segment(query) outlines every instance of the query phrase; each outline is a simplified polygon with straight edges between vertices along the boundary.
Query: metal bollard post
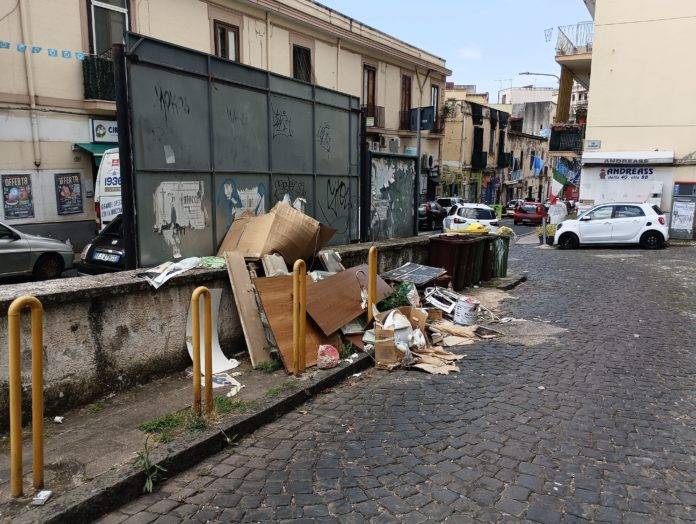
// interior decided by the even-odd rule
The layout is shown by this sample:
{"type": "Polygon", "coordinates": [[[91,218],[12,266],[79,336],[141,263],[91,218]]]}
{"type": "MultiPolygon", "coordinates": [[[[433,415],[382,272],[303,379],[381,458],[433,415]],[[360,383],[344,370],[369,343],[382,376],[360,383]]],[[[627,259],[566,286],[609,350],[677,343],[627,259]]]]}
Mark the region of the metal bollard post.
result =
{"type": "Polygon", "coordinates": [[[543,245],[547,245],[547,241],[546,222],[546,217],[542,217],[542,226],[543,232],[542,230],[543,240],[543,245]]]}
{"type": "Polygon", "coordinates": [[[377,288],[377,250],[375,246],[369,248],[368,257],[368,292],[367,315],[367,320],[369,324],[373,317],[373,306],[376,302],[377,288]]]}
{"type": "Polygon", "coordinates": [[[194,290],[191,300],[192,328],[193,363],[193,384],[194,392],[193,409],[195,413],[200,415],[201,411],[201,388],[200,379],[201,375],[200,352],[200,327],[199,300],[202,294],[204,299],[204,343],[205,367],[204,371],[205,379],[205,414],[210,416],[213,406],[212,383],[212,331],[211,308],[211,295],[209,289],[202,285],[194,290]]]}
{"type": "Polygon", "coordinates": [[[32,434],[33,456],[33,488],[42,489],[44,485],[43,466],[43,390],[43,308],[41,303],[36,297],[25,295],[14,300],[8,310],[8,331],[10,426],[11,484],[11,497],[20,497],[23,493],[23,467],[22,460],[21,355],[20,329],[21,311],[27,307],[31,309],[32,350],[32,434]]]}
{"type": "Polygon", "coordinates": [[[306,365],[306,265],[304,260],[297,260],[293,267],[293,370],[295,375],[298,376],[305,371],[306,365]]]}

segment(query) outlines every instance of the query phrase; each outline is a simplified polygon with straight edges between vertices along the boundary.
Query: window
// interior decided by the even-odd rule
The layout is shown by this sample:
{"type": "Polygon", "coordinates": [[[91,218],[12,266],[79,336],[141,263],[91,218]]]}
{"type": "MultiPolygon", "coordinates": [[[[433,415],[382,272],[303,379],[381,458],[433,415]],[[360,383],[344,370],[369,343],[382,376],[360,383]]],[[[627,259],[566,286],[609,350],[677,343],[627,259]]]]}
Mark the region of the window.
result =
{"type": "Polygon", "coordinates": [[[659,215],[663,215],[664,213],[658,205],[653,205],[652,208],[655,212],[655,213],[659,215]]]}
{"type": "Polygon", "coordinates": [[[619,205],[614,207],[614,218],[632,218],[646,216],[641,208],[637,206],[623,205],[619,205]]]}
{"type": "Polygon", "coordinates": [[[605,206],[603,207],[597,208],[589,212],[585,216],[593,220],[599,220],[610,219],[612,216],[613,206],[605,206]]]}
{"type": "Polygon", "coordinates": [[[495,219],[495,213],[491,210],[480,208],[460,208],[458,214],[464,218],[484,220],[491,220],[495,219]]]}
{"type": "Polygon", "coordinates": [[[401,111],[410,111],[411,107],[411,100],[412,80],[411,76],[405,75],[402,76],[401,91],[401,111]]]}
{"type": "Polygon", "coordinates": [[[439,101],[440,93],[439,86],[435,85],[431,85],[431,104],[434,108],[436,114],[437,114],[439,105],[439,101]]]}
{"type": "Polygon", "coordinates": [[[375,101],[376,71],[374,67],[367,65],[363,65],[363,79],[362,102],[368,109],[368,113],[367,116],[375,116],[374,111],[375,101]]]}
{"type": "Polygon", "coordinates": [[[89,4],[91,20],[91,39],[92,51],[96,54],[100,55],[110,50],[114,43],[123,43],[123,34],[128,28],[128,17],[127,0],[89,0],[89,4]]]}
{"type": "Polygon", "coordinates": [[[239,27],[227,24],[217,21],[214,21],[215,45],[215,55],[225,59],[237,62],[239,61],[239,27]]]}
{"type": "Polygon", "coordinates": [[[293,77],[298,80],[305,81],[303,82],[311,83],[312,79],[312,73],[311,50],[306,47],[298,45],[293,45],[293,77]]]}
{"type": "Polygon", "coordinates": [[[0,224],[0,239],[11,239],[15,238],[15,234],[8,228],[0,224]]]}
{"type": "Polygon", "coordinates": [[[502,104],[506,104],[506,98],[507,98],[506,94],[503,94],[502,97],[502,104]]]}
{"type": "Polygon", "coordinates": [[[533,169],[534,167],[534,158],[536,154],[536,151],[532,151],[530,157],[530,169],[533,169]]]}

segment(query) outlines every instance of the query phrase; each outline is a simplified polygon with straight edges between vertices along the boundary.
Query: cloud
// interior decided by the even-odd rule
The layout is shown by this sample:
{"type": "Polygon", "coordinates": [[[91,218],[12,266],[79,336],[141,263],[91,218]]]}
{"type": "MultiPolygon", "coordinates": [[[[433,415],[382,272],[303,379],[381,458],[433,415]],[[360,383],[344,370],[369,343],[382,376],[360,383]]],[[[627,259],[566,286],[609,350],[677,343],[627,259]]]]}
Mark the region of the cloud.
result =
{"type": "Polygon", "coordinates": [[[465,46],[458,49],[457,52],[459,58],[466,60],[480,60],[483,56],[481,50],[474,46],[469,45],[465,45],[465,46]]]}

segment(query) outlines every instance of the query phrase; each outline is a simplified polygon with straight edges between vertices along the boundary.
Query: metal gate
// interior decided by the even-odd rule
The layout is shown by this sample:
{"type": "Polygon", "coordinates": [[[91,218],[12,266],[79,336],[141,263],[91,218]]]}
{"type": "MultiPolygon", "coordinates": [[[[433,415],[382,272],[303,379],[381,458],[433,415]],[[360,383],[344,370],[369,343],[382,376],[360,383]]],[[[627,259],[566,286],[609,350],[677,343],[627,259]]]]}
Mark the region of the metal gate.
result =
{"type": "Polygon", "coordinates": [[[124,51],[117,53],[117,79],[120,143],[125,228],[134,239],[136,259],[131,258],[130,266],[149,266],[178,257],[213,255],[235,217],[246,210],[259,214],[267,211],[287,195],[309,215],[338,230],[331,243],[345,243],[358,239],[359,147],[360,106],[359,98],[128,32],[124,51]]]}

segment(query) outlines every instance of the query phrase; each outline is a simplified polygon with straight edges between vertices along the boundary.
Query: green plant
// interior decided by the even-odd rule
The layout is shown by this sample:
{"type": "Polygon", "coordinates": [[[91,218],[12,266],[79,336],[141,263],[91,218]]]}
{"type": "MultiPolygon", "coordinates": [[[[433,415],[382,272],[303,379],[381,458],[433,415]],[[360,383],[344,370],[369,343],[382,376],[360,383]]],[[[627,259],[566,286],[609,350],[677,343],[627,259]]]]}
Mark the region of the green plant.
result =
{"type": "Polygon", "coordinates": [[[299,387],[297,383],[293,379],[288,379],[279,385],[269,389],[266,391],[265,395],[270,398],[276,397],[284,393],[295,390],[299,387]]]}
{"type": "Polygon", "coordinates": [[[183,424],[186,415],[184,411],[168,414],[153,419],[138,426],[138,430],[151,434],[159,434],[179,428],[183,424]]]}
{"type": "Polygon", "coordinates": [[[103,402],[101,401],[97,401],[87,406],[87,411],[91,413],[97,413],[103,410],[105,406],[103,402]]]}
{"type": "Polygon", "coordinates": [[[358,352],[358,348],[351,342],[347,342],[349,343],[341,344],[338,350],[340,358],[343,359],[347,358],[354,353],[358,352]]]}
{"type": "Polygon", "coordinates": [[[271,359],[273,360],[266,361],[259,364],[256,369],[263,372],[270,374],[282,368],[282,364],[279,360],[271,359]]]}
{"type": "MultiPolygon", "coordinates": [[[[556,231],[556,225],[554,224],[547,224],[546,227],[546,235],[549,236],[554,236],[556,231]]],[[[538,237],[542,237],[543,236],[543,232],[544,230],[542,226],[538,226],[535,228],[535,232],[538,237]]]]}
{"type": "Polygon", "coordinates": [[[232,412],[243,413],[255,408],[257,404],[257,400],[248,400],[234,399],[224,396],[219,396],[214,398],[214,408],[215,412],[222,415],[232,413],[232,412]]]}
{"type": "Polygon", "coordinates": [[[378,310],[382,312],[401,307],[410,305],[407,296],[410,289],[410,283],[401,283],[396,288],[394,292],[377,304],[378,310]]]}
{"type": "Polygon", "coordinates": [[[206,429],[208,425],[206,419],[203,417],[190,411],[186,423],[186,429],[191,432],[200,432],[206,429]]]}
{"type": "Polygon", "coordinates": [[[135,461],[134,462],[134,466],[142,470],[146,477],[146,480],[144,486],[143,491],[147,493],[152,493],[154,485],[160,476],[160,472],[166,472],[166,469],[156,464],[153,464],[150,458],[150,452],[148,444],[150,436],[149,434],[145,439],[143,451],[137,452],[135,461]]]}

